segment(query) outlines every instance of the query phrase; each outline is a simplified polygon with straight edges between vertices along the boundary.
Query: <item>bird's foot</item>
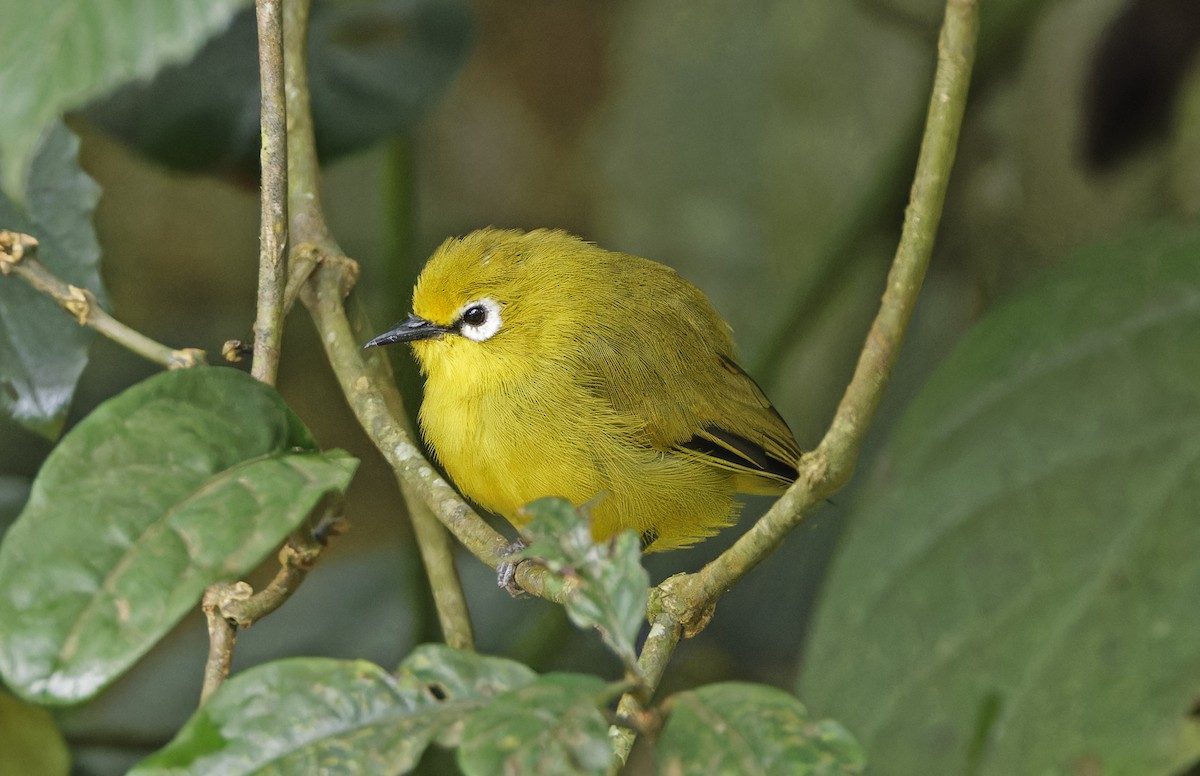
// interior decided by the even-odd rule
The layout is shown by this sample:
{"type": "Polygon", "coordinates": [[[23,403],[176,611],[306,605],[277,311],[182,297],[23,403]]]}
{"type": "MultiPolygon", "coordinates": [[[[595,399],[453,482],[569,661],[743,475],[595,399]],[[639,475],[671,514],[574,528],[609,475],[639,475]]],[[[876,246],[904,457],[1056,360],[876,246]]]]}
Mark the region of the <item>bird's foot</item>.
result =
{"type": "Polygon", "coordinates": [[[507,591],[514,597],[518,597],[526,593],[517,583],[515,577],[517,566],[525,559],[512,557],[526,548],[527,544],[519,537],[501,551],[502,560],[497,564],[497,585],[507,591]]]}

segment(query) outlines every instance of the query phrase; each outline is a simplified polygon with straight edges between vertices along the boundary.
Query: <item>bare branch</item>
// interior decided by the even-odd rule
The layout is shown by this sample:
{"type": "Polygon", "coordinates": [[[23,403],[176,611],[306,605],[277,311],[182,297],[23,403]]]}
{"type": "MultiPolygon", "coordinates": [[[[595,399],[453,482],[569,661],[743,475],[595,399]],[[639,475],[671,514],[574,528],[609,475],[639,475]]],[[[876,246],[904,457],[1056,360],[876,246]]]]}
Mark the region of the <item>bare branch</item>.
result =
{"type": "Polygon", "coordinates": [[[34,258],[39,241],[31,236],[0,229],[0,275],[16,274],[40,292],[52,299],[82,325],[86,325],[131,351],[168,369],[188,368],[204,364],[207,357],[203,350],[191,348],[174,349],[159,343],[120,322],[104,311],[92,291],[65,283],[34,258]]]}

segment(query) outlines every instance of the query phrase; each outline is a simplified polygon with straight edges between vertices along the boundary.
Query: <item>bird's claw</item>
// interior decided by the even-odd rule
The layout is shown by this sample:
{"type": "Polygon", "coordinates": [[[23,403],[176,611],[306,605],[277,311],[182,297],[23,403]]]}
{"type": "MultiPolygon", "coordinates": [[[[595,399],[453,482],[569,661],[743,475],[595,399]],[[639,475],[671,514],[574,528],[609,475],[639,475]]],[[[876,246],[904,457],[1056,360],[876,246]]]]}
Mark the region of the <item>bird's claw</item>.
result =
{"type": "Polygon", "coordinates": [[[497,585],[507,591],[514,597],[522,596],[525,591],[520,587],[515,578],[517,566],[522,562],[523,558],[510,558],[526,548],[526,544],[522,539],[518,538],[504,548],[500,554],[503,559],[498,564],[496,568],[497,574],[497,585]]]}

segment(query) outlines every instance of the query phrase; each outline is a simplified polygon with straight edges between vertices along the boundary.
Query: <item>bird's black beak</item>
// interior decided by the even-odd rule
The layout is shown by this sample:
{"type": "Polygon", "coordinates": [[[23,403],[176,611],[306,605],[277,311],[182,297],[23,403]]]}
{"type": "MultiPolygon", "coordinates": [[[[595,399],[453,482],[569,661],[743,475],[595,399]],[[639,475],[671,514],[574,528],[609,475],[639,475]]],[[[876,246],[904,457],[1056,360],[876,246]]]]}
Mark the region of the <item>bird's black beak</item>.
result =
{"type": "Polygon", "coordinates": [[[388,344],[438,338],[447,333],[451,333],[453,329],[440,326],[420,317],[414,315],[385,332],[367,342],[363,347],[366,348],[388,344]]]}

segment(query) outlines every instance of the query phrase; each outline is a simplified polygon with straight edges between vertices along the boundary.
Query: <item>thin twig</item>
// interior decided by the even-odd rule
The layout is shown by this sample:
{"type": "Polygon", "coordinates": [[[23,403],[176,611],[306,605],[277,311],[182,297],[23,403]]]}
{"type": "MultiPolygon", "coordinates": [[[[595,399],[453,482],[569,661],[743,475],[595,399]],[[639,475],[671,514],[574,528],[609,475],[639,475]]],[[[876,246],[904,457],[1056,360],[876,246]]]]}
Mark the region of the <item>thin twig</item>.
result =
{"type": "MultiPolygon", "coordinates": [[[[894,365],[931,256],[965,107],[978,32],[978,0],[948,0],[938,48],[938,61],[921,148],[902,234],[880,308],[867,337],[856,369],[826,435],[817,449],[802,457],[798,481],[730,548],[696,574],[676,575],[662,584],[651,598],[655,624],[644,645],[640,662],[650,688],[654,687],[681,634],[690,635],[704,627],[719,597],[771,552],[808,512],[848,481],[894,365]]],[[[617,757],[624,762],[635,738],[634,731],[618,727],[612,734],[617,757]]],[[[626,696],[618,707],[621,713],[632,714],[642,707],[635,697],[626,696]]]]}
{"type": "MultiPolygon", "coordinates": [[[[367,433],[394,468],[406,502],[425,501],[428,505],[453,500],[456,506],[433,510],[456,535],[485,536],[487,531],[499,539],[484,538],[473,542],[480,553],[498,562],[504,542],[433,471],[414,446],[406,429],[394,419],[404,417],[402,404],[389,376],[383,374],[386,363],[377,357],[369,362],[374,365],[370,377],[345,312],[344,300],[358,275],[357,265],[343,254],[328,230],[318,192],[318,169],[306,66],[306,37],[311,0],[296,0],[284,6],[285,89],[288,118],[288,179],[290,233],[289,274],[285,305],[299,294],[312,316],[349,405],[367,433]],[[385,398],[377,388],[390,386],[392,394],[385,398]]],[[[409,510],[430,578],[437,580],[435,602],[445,635],[460,644],[471,645],[471,624],[451,552],[447,551],[444,529],[427,520],[427,511],[409,510]]]]}
{"type": "Polygon", "coordinates": [[[222,610],[230,601],[247,598],[250,594],[250,587],[243,582],[232,584],[220,582],[209,587],[202,598],[202,610],[205,615],[209,634],[209,653],[205,665],[203,681],[199,702],[203,704],[222,683],[230,671],[237,634],[237,628],[223,616],[222,610]]]}
{"type": "MultiPolygon", "coordinates": [[[[251,374],[260,381],[272,386],[276,383],[282,335],[287,213],[286,119],[283,86],[283,30],[280,0],[256,0],[256,13],[260,79],[261,169],[261,211],[258,285],[251,374]]],[[[283,603],[301,582],[320,549],[317,544],[310,560],[305,553],[313,540],[303,532],[295,532],[281,552],[281,569],[272,585],[255,597],[252,605],[239,600],[241,616],[229,616],[220,584],[211,586],[204,599],[218,598],[215,611],[204,610],[209,623],[210,647],[201,702],[224,680],[230,670],[237,626],[246,627],[283,603]],[[303,562],[292,562],[303,556],[303,562]]]]}
{"type": "MultiPolygon", "coordinates": [[[[658,687],[673,652],[683,635],[683,627],[671,616],[652,617],[651,628],[638,659],[638,667],[643,682],[637,693],[628,693],[621,697],[617,707],[617,717],[636,717],[643,712],[654,689],[658,687]]],[[[625,760],[632,745],[635,732],[626,726],[612,726],[609,734],[621,762],[625,760]]]]}
{"type": "Polygon", "coordinates": [[[313,243],[332,255],[338,253],[325,221],[319,190],[319,163],[317,159],[307,72],[307,37],[311,0],[289,0],[284,8],[285,90],[287,113],[291,120],[287,133],[288,197],[291,243],[289,262],[292,271],[288,287],[297,286],[308,278],[318,257],[302,246],[313,243]],[[296,270],[308,265],[308,271],[299,276],[296,270]]]}
{"type": "Polygon", "coordinates": [[[65,283],[34,258],[38,243],[32,236],[0,229],[0,276],[14,274],[26,281],[34,288],[52,299],[82,325],[86,325],[138,355],[169,369],[188,368],[204,364],[206,359],[204,351],[192,348],[174,349],[161,344],[120,322],[104,311],[94,294],[89,290],[65,283]]]}
{"type": "Polygon", "coordinates": [[[401,484],[401,490],[405,497],[405,503],[417,536],[418,546],[429,582],[444,640],[447,645],[461,649],[474,649],[474,637],[470,618],[465,599],[459,594],[462,589],[454,558],[454,547],[449,534],[438,521],[427,505],[414,495],[411,489],[401,484]]]}
{"type": "Polygon", "coordinates": [[[262,590],[246,598],[228,599],[220,602],[220,613],[228,620],[243,628],[249,627],[284,604],[297,589],[315,564],[330,538],[344,532],[347,525],[341,514],[341,499],[337,498],[318,505],[314,512],[319,514],[314,527],[305,527],[293,533],[278,554],[280,568],[271,582],[262,590]]]}
{"type": "Polygon", "coordinates": [[[273,386],[276,382],[282,334],[283,300],[286,273],[285,256],[287,237],[287,144],[283,57],[283,29],[280,0],[256,0],[260,75],[262,143],[260,153],[262,177],[259,272],[256,317],[254,325],[254,356],[250,373],[257,379],[273,386]]]}

